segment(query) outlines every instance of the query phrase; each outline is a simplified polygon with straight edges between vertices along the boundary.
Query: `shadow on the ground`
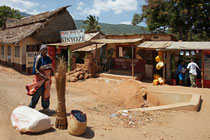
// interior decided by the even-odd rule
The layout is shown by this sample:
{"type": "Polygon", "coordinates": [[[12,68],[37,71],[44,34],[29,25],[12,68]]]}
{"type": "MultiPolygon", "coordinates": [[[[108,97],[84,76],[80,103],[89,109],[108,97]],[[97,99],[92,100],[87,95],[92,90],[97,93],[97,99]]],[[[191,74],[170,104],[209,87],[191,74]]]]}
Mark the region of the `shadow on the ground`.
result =
{"type": "Polygon", "coordinates": [[[85,133],[82,135],[78,137],[89,139],[92,139],[95,135],[94,130],[93,132],[92,127],[87,127],[87,129],[85,133]]]}
{"type": "Polygon", "coordinates": [[[71,113],[66,113],[66,116],[70,116],[71,113]]]}
{"type": "Polygon", "coordinates": [[[146,78],[142,78],[144,79],[140,80],[141,82],[148,83],[153,83],[153,79],[146,78]]]}
{"type": "Polygon", "coordinates": [[[40,110],[38,111],[49,116],[54,116],[56,113],[56,111],[54,110],[47,111],[43,110],[40,110]]]}
{"type": "Polygon", "coordinates": [[[37,133],[21,133],[22,135],[26,134],[24,135],[30,135],[32,136],[35,135],[33,136],[38,135],[42,135],[47,133],[51,133],[56,131],[56,128],[55,130],[52,126],[51,128],[45,131],[37,133]]]}
{"type": "Polygon", "coordinates": [[[200,112],[202,107],[203,99],[201,99],[199,107],[197,109],[198,112],[200,112]]]}

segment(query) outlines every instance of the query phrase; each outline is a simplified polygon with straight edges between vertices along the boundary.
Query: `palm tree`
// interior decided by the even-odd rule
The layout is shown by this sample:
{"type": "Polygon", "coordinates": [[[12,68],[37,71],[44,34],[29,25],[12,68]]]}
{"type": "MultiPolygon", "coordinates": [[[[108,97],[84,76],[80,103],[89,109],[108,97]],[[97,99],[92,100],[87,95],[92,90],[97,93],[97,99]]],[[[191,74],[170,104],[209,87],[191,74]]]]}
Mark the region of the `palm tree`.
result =
{"type": "Polygon", "coordinates": [[[100,31],[101,28],[98,21],[98,17],[97,17],[90,15],[89,15],[85,21],[83,23],[87,25],[82,27],[85,28],[85,32],[89,33],[94,32],[98,32],[99,31],[100,33],[101,29],[100,31]]]}

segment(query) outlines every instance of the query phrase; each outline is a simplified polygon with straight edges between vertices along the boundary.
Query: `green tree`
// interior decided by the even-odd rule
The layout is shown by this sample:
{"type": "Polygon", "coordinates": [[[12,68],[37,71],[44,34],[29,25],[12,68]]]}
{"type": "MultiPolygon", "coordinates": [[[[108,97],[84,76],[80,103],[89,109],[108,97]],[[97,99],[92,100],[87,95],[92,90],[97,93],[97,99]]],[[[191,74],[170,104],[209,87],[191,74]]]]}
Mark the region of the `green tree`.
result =
{"type": "Polygon", "coordinates": [[[100,31],[101,28],[98,21],[98,17],[97,17],[90,15],[89,15],[85,21],[83,23],[87,25],[83,26],[84,29],[85,27],[85,32],[89,33],[94,32],[98,32],[99,31],[100,33],[101,29],[100,31]]]}
{"type": "Polygon", "coordinates": [[[19,19],[23,17],[21,16],[19,11],[11,8],[7,6],[3,5],[4,6],[0,6],[0,27],[4,26],[3,25],[3,21],[4,23],[5,18],[14,18],[19,19]]]}
{"type": "Polygon", "coordinates": [[[209,25],[210,15],[209,11],[210,7],[210,3],[209,0],[154,0],[147,0],[145,5],[143,5],[142,10],[142,14],[135,14],[133,17],[133,22],[132,20],[133,25],[135,25],[141,22],[146,22],[148,30],[152,32],[153,33],[165,33],[167,32],[175,34],[180,40],[208,40],[210,35],[210,23],[209,25]]]}

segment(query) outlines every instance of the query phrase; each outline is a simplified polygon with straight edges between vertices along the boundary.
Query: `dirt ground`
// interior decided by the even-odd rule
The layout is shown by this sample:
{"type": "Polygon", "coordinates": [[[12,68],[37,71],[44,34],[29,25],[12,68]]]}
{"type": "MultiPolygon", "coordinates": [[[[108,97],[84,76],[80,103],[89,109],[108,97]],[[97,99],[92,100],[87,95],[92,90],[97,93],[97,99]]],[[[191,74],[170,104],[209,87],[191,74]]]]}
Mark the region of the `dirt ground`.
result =
{"type": "MultiPolygon", "coordinates": [[[[114,91],[122,81],[101,78],[91,79],[74,83],[67,83],[66,102],[67,113],[69,114],[71,110],[78,109],[86,113],[88,121],[88,128],[86,133],[79,137],[71,136],[67,130],[59,130],[54,127],[51,129],[42,133],[36,134],[20,134],[17,130],[13,128],[10,120],[10,116],[13,110],[17,107],[19,103],[24,103],[28,105],[32,97],[26,95],[25,85],[32,83],[32,76],[27,76],[19,73],[12,69],[0,66],[0,140],[33,140],[60,139],[64,140],[85,139],[108,140],[140,140],[138,139],[147,140],[192,140],[196,139],[201,140],[210,139],[210,89],[191,88],[185,87],[163,85],[165,86],[154,86],[150,83],[141,83],[147,88],[151,90],[167,91],[186,92],[197,93],[201,94],[203,102],[200,112],[182,111],[166,111],[146,113],[129,113],[125,115],[124,114],[114,117],[117,110],[122,109],[122,105],[114,103],[116,96],[113,95],[114,91]]],[[[55,87],[55,82],[53,78],[53,83],[51,93],[51,103],[50,108],[55,111],[57,101],[55,87]]],[[[53,114],[49,114],[52,122],[55,122],[55,117],[53,114]]],[[[42,108],[39,102],[36,108],[37,110],[41,110],[42,108]]]]}

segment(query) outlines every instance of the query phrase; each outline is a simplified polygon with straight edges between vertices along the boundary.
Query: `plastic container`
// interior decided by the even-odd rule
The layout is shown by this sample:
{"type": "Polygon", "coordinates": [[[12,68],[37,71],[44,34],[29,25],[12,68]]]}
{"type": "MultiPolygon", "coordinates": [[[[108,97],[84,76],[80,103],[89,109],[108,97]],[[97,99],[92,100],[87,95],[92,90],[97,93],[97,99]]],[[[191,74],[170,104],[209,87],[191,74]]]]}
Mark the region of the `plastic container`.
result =
{"type": "Polygon", "coordinates": [[[165,64],[161,61],[162,62],[157,63],[156,68],[158,70],[160,70],[164,65],[165,64]]]}
{"type": "Polygon", "coordinates": [[[159,55],[155,57],[156,62],[158,62],[162,61],[162,57],[159,55]]]}
{"type": "Polygon", "coordinates": [[[158,80],[161,85],[165,84],[164,83],[164,79],[163,81],[162,77],[159,77],[158,80]]]}
{"type": "Polygon", "coordinates": [[[158,79],[160,76],[161,75],[155,74],[154,75],[154,79],[158,79]]]}
{"type": "Polygon", "coordinates": [[[153,85],[159,85],[159,81],[156,79],[153,80],[153,85]]]}

